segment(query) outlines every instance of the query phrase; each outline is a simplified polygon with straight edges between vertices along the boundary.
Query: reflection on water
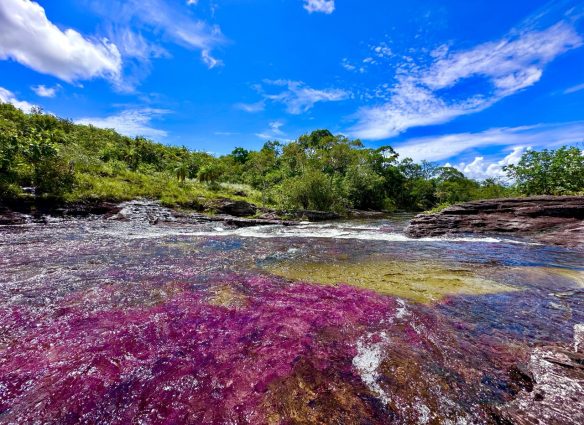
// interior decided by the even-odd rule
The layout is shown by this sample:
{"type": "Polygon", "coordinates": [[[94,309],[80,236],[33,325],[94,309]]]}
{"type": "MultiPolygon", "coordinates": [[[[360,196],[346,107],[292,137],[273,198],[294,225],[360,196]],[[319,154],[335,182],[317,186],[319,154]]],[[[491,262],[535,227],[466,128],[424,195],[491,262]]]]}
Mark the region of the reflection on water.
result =
{"type": "MultiPolygon", "coordinates": [[[[522,375],[534,347],[551,344],[571,347],[574,325],[584,323],[584,252],[530,243],[529,239],[474,237],[411,240],[403,235],[403,219],[236,229],[214,224],[183,226],[96,221],[0,228],[0,423],[380,423],[494,423],[500,420],[499,411],[529,389],[531,382],[522,375]]],[[[559,394],[558,405],[568,418],[583,398],[565,406],[559,394]]],[[[527,412],[539,408],[527,404],[527,412]]]]}

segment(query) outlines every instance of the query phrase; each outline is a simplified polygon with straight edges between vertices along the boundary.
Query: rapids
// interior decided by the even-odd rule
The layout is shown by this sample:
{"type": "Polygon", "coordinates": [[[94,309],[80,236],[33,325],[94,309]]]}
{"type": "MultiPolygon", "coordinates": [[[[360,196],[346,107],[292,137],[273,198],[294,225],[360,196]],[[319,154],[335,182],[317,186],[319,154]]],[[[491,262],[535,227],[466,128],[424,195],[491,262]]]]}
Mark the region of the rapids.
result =
{"type": "Polygon", "coordinates": [[[402,232],[409,216],[396,216],[390,219],[234,229],[219,223],[185,225],[96,219],[0,227],[0,423],[191,424],[240,424],[531,423],[529,417],[550,417],[557,423],[582,423],[584,413],[584,379],[577,362],[564,382],[561,369],[554,380],[543,374],[541,350],[574,350],[574,332],[584,324],[584,252],[534,243],[528,239],[501,236],[410,239],[402,232]]]}

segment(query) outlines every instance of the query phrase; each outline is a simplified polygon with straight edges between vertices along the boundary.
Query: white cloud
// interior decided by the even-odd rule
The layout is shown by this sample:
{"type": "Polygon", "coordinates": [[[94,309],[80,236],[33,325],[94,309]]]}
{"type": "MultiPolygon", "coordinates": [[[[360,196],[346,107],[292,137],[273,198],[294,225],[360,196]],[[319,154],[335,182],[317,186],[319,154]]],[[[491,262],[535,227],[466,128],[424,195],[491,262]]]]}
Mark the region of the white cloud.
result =
{"type": "Polygon", "coordinates": [[[221,131],[217,131],[213,133],[218,136],[223,136],[227,137],[239,135],[240,134],[239,132],[221,131]]]}
{"type": "Polygon", "coordinates": [[[401,79],[399,84],[393,88],[393,94],[390,101],[381,107],[363,108],[358,112],[359,123],[349,131],[358,137],[371,140],[378,140],[397,135],[412,127],[423,126],[442,123],[449,121],[456,117],[465,113],[475,112],[490,106],[490,102],[479,96],[463,100],[459,103],[449,103],[438,97],[429,88],[419,85],[413,78],[406,77],[401,79]]]}
{"type": "Polygon", "coordinates": [[[155,33],[161,39],[170,41],[185,48],[200,51],[202,61],[210,68],[220,65],[220,61],[213,57],[211,53],[214,47],[225,42],[219,27],[210,25],[191,16],[191,13],[185,13],[184,8],[179,8],[164,0],[119,0],[99,1],[95,0],[92,4],[95,9],[106,18],[115,17],[115,23],[119,26],[148,29],[155,33]]]}
{"type": "Polygon", "coordinates": [[[143,61],[148,61],[152,58],[170,57],[170,54],[162,47],[147,41],[145,37],[139,32],[134,31],[127,27],[112,27],[108,32],[110,39],[114,40],[124,58],[134,58],[143,61]]]}
{"type": "Polygon", "coordinates": [[[265,102],[266,101],[262,100],[261,101],[254,103],[239,103],[235,105],[236,108],[249,113],[254,113],[263,111],[265,108],[265,102]]]}
{"type": "Polygon", "coordinates": [[[35,86],[30,87],[36,95],[42,97],[52,98],[56,96],[57,92],[61,87],[62,86],[57,85],[53,87],[48,87],[44,85],[39,85],[35,86]]]}
{"type": "Polygon", "coordinates": [[[10,91],[0,86],[0,103],[7,103],[11,104],[17,108],[21,109],[24,113],[30,113],[32,109],[37,106],[27,102],[18,100],[14,94],[10,91]]]}
{"type": "Polygon", "coordinates": [[[363,66],[358,66],[350,62],[348,58],[343,58],[341,62],[341,66],[346,70],[352,72],[365,73],[367,69],[363,66]]]}
{"type": "Polygon", "coordinates": [[[278,135],[284,135],[284,133],[281,129],[281,127],[285,124],[281,121],[277,120],[269,123],[269,126],[272,131],[273,134],[278,135]]]}
{"type": "Polygon", "coordinates": [[[422,78],[422,82],[431,88],[436,89],[451,87],[462,80],[474,76],[481,76],[486,77],[493,82],[494,86],[504,94],[508,91],[513,93],[536,82],[540,79],[544,66],[561,54],[582,44],[582,40],[573,27],[565,22],[561,22],[545,30],[520,33],[518,36],[509,36],[500,40],[483,44],[466,51],[449,54],[435,62],[432,67],[422,78]]]}
{"type": "Polygon", "coordinates": [[[540,148],[574,144],[584,141],[584,121],[559,124],[547,124],[508,128],[495,128],[477,133],[461,133],[411,139],[394,146],[402,158],[410,157],[416,161],[426,160],[431,161],[446,160],[468,151],[484,147],[493,146],[536,147],[540,148]]]}
{"type": "Polygon", "coordinates": [[[190,5],[196,5],[198,4],[198,0],[187,0],[187,4],[190,5]]]}
{"type": "Polygon", "coordinates": [[[82,118],[75,121],[78,124],[92,125],[99,128],[114,129],[120,133],[131,137],[142,136],[154,139],[162,138],[166,137],[168,133],[166,131],[152,127],[151,122],[155,119],[168,113],[168,110],[149,108],[144,108],[140,109],[134,109],[126,110],[114,115],[106,117],[94,117],[82,118]]]}
{"type": "Polygon", "coordinates": [[[68,82],[101,77],[113,80],[118,79],[122,65],[122,59],[117,47],[106,39],[94,39],[86,38],[78,32],[72,29],[61,30],[47,18],[45,11],[38,3],[28,0],[1,0],[0,6],[0,59],[6,60],[11,59],[44,74],[49,74],[68,82]]]}
{"type": "Polygon", "coordinates": [[[570,94],[584,90],[584,83],[569,88],[564,91],[564,94],[570,94]]]}
{"type": "Polygon", "coordinates": [[[304,83],[299,81],[279,80],[266,80],[265,83],[274,86],[286,87],[285,91],[275,94],[265,94],[264,96],[266,99],[284,104],[288,113],[297,115],[308,111],[313,108],[316,103],[323,102],[335,102],[345,100],[350,97],[350,93],[344,90],[338,89],[315,89],[308,86],[304,83]]]}
{"type": "Polygon", "coordinates": [[[223,64],[222,61],[219,60],[215,58],[210,54],[209,50],[203,50],[201,54],[202,59],[209,69],[212,69],[223,64]]]}
{"type": "Polygon", "coordinates": [[[281,138],[286,136],[285,132],[280,129],[285,123],[279,120],[276,120],[268,123],[268,129],[256,134],[257,137],[264,140],[271,140],[281,138]]]}
{"type": "Polygon", "coordinates": [[[503,167],[514,164],[517,164],[525,151],[529,149],[523,146],[513,147],[509,154],[500,160],[487,160],[482,156],[477,156],[472,162],[468,163],[462,162],[454,166],[462,172],[468,177],[477,180],[484,180],[488,178],[501,179],[505,180],[508,177],[503,167]]]}
{"type": "Polygon", "coordinates": [[[390,47],[388,47],[386,43],[381,43],[381,44],[374,46],[372,46],[372,49],[376,56],[380,58],[387,58],[392,57],[393,53],[390,47]]]}
{"type": "Polygon", "coordinates": [[[304,0],[304,9],[310,13],[319,12],[327,14],[331,14],[335,9],[335,0],[304,0]]]}
{"type": "Polygon", "coordinates": [[[495,42],[484,43],[466,51],[449,52],[445,45],[433,51],[426,60],[431,62],[426,67],[409,61],[397,68],[396,85],[390,88],[388,101],[382,105],[360,109],[356,116],[358,123],[349,131],[355,136],[367,139],[377,140],[395,136],[412,127],[432,125],[447,122],[459,116],[477,112],[489,107],[498,101],[538,82],[546,65],[559,55],[582,45],[582,39],[571,25],[561,22],[542,31],[526,31],[515,33],[495,42]],[[453,89],[463,81],[473,77],[486,80],[490,88],[484,92],[461,96],[453,89]]]}
{"type": "Polygon", "coordinates": [[[341,62],[341,65],[345,70],[350,71],[354,71],[358,68],[350,62],[347,58],[343,58],[341,62]]]}

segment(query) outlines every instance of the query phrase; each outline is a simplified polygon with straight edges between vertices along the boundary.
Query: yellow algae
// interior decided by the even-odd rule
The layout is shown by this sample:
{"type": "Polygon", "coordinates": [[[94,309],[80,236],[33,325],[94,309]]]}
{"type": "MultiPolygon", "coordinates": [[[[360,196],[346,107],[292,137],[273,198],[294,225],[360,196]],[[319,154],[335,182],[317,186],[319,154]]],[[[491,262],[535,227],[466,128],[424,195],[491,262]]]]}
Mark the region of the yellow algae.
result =
{"type": "Polygon", "coordinates": [[[544,284],[553,290],[554,288],[565,287],[565,284],[573,285],[579,287],[584,287],[584,270],[578,270],[555,267],[523,266],[525,267],[513,267],[507,270],[507,275],[512,274],[517,277],[515,279],[533,283],[537,283],[544,284]]]}
{"type": "Polygon", "coordinates": [[[584,271],[577,270],[573,270],[561,268],[547,268],[541,267],[537,268],[548,274],[553,278],[554,275],[570,281],[578,285],[579,286],[584,287],[584,271]]]}
{"type": "Polygon", "coordinates": [[[425,262],[388,261],[375,259],[362,261],[357,263],[347,262],[296,262],[286,261],[268,266],[267,270],[273,274],[290,279],[328,285],[344,284],[367,289],[383,294],[405,298],[424,303],[438,301],[449,295],[478,295],[514,291],[514,288],[477,275],[473,270],[466,268],[451,268],[444,264],[425,262]]]}
{"type": "Polygon", "coordinates": [[[246,302],[246,297],[231,286],[227,284],[219,285],[211,290],[211,294],[208,299],[208,303],[216,306],[227,307],[241,307],[245,306],[246,302]]]}

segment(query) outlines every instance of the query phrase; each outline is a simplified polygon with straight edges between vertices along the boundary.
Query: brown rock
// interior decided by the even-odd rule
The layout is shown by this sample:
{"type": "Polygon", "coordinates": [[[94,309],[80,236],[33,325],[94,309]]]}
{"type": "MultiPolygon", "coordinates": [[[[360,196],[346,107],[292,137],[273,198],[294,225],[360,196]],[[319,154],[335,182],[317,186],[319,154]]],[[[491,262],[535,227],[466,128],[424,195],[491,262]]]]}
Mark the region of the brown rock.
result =
{"type": "Polygon", "coordinates": [[[218,212],[218,213],[225,214],[237,217],[244,217],[253,216],[257,211],[257,207],[250,203],[243,201],[236,201],[228,199],[220,199],[212,202],[210,208],[218,212]]]}
{"type": "Polygon", "coordinates": [[[525,387],[514,400],[500,408],[499,414],[504,423],[509,423],[521,425],[540,424],[584,424],[584,355],[557,347],[541,347],[533,350],[528,366],[530,377],[533,376],[533,383],[525,387]]]}
{"type": "Polygon", "coordinates": [[[413,219],[405,232],[412,237],[428,237],[466,233],[488,233],[530,235],[542,242],[559,245],[570,246],[584,246],[584,196],[566,196],[562,197],[546,196],[538,197],[500,199],[477,201],[455,205],[435,214],[422,214],[413,219]]]}

